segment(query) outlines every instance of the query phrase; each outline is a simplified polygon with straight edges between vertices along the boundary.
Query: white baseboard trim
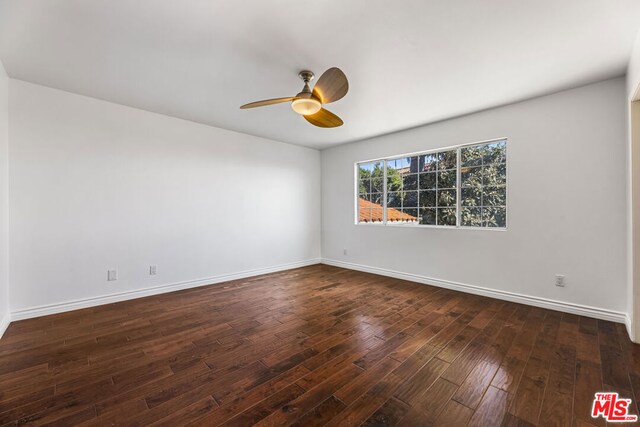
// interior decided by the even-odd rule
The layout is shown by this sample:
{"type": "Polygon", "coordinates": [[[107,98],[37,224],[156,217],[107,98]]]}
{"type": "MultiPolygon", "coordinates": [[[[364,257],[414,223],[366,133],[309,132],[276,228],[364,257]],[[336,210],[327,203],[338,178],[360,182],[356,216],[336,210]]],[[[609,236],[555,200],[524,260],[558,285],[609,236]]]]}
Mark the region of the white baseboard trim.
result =
{"type": "Polygon", "coordinates": [[[11,315],[10,313],[6,313],[0,321],[0,339],[6,331],[8,327],[11,322],[11,315]]]}
{"type": "Polygon", "coordinates": [[[625,324],[629,337],[632,342],[636,343],[635,336],[631,317],[628,313],[625,316],[625,324]]]}
{"type": "Polygon", "coordinates": [[[265,274],[313,265],[319,263],[401,279],[483,296],[549,309],[625,324],[632,341],[636,341],[632,335],[631,320],[626,313],[532,296],[505,291],[495,290],[487,288],[386,269],[368,266],[329,259],[310,259],[281,265],[200,279],[164,285],[138,290],[85,299],[18,310],[6,315],[0,321],[0,339],[11,321],[21,320],[107,304],[203,286],[265,274]]]}
{"type": "Polygon", "coordinates": [[[149,288],[78,300],[12,311],[11,316],[11,321],[21,320],[86,308],[128,300],[155,295],[203,286],[265,274],[298,268],[316,264],[318,264],[322,261],[318,258],[263,268],[193,280],[170,284],[157,286],[149,288]]]}
{"type": "Polygon", "coordinates": [[[423,276],[409,273],[405,273],[392,270],[323,258],[321,263],[333,266],[381,275],[434,286],[513,302],[595,318],[629,325],[627,321],[628,317],[626,313],[554,300],[505,291],[498,290],[423,276]]]}

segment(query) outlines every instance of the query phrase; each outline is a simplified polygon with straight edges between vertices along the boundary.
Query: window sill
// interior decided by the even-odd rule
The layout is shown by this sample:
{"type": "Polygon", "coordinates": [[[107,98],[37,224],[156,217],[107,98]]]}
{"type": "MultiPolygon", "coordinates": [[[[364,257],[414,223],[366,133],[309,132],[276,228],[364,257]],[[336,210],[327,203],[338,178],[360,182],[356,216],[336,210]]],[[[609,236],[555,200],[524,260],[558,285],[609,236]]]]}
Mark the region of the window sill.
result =
{"type": "Polygon", "coordinates": [[[395,224],[373,223],[367,223],[363,222],[361,223],[356,223],[353,225],[360,226],[380,227],[403,228],[419,228],[430,229],[453,230],[487,231],[496,232],[504,232],[508,231],[508,227],[477,227],[455,226],[428,225],[420,224],[409,224],[405,223],[395,224]]]}

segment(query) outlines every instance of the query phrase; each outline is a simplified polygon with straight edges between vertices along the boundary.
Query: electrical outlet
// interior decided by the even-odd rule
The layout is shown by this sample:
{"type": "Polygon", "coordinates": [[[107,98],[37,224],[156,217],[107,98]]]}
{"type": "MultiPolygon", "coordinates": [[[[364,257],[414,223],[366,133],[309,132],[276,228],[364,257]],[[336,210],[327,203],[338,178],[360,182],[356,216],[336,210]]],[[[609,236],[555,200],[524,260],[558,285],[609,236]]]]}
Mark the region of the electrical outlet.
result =
{"type": "Polygon", "coordinates": [[[108,270],[107,275],[107,280],[110,281],[116,281],[117,279],[117,270],[108,270]]]}
{"type": "Polygon", "coordinates": [[[343,249],[343,255],[346,255],[344,256],[348,255],[348,251],[345,247],[345,249],[343,249]]]}
{"type": "Polygon", "coordinates": [[[558,275],[560,274],[556,275],[555,284],[555,286],[560,287],[565,287],[565,276],[563,275],[558,275]]]}
{"type": "Polygon", "coordinates": [[[156,275],[157,273],[157,266],[155,265],[151,265],[149,269],[149,275],[156,275]]]}

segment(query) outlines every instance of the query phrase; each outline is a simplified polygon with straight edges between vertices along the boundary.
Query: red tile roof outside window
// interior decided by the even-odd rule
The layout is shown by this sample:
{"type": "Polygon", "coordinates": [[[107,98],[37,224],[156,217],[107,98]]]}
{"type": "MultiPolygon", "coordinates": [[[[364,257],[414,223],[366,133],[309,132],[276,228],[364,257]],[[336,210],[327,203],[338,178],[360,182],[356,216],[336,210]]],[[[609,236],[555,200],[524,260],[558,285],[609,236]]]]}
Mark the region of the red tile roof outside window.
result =
{"type": "MultiPolygon", "coordinates": [[[[372,223],[383,221],[383,206],[365,200],[359,197],[359,222],[372,223]]],[[[387,208],[387,221],[394,222],[418,222],[416,217],[402,212],[393,208],[387,208]]]]}

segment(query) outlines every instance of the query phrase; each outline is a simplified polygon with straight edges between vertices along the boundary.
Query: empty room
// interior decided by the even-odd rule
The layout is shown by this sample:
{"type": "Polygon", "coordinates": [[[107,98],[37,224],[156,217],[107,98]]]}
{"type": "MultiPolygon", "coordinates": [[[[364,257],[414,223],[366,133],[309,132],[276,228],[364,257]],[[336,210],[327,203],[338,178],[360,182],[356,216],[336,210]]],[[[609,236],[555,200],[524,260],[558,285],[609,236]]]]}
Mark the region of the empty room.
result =
{"type": "Polygon", "coordinates": [[[401,0],[305,1],[283,0],[0,0],[0,426],[63,426],[539,426],[598,427],[640,424],[640,2],[636,0],[401,0]]]}

